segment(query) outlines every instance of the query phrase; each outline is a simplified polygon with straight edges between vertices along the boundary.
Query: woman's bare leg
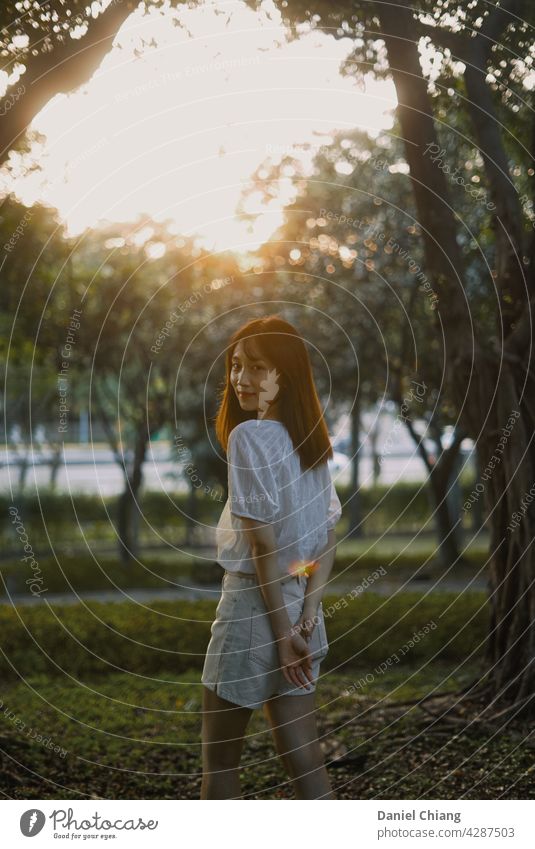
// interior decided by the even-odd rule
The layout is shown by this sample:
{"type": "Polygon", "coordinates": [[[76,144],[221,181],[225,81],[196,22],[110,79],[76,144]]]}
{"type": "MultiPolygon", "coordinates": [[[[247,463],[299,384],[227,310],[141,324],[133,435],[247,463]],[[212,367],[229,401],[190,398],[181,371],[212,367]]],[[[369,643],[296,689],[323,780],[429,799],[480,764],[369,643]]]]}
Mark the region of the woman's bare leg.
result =
{"type": "Polygon", "coordinates": [[[223,699],[207,687],[203,687],[202,730],[202,752],[203,774],[200,799],[224,799],[239,798],[241,793],[239,774],[239,768],[245,733],[250,718],[253,711],[223,699]]]}
{"type": "Polygon", "coordinates": [[[277,696],[270,699],[262,706],[271,728],[276,749],[294,786],[297,799],[335,799],[317,735],[315,707],[315,692],[301,696],[277,696]]]}

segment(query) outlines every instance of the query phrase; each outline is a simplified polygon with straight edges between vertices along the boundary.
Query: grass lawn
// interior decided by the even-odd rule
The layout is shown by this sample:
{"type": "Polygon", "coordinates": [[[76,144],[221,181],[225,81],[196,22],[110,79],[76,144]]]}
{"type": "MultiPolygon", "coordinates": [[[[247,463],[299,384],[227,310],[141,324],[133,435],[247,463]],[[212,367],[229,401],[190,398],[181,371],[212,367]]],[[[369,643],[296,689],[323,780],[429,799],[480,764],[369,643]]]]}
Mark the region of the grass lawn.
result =
{"type": "MultiPolygon", "coordinates": [[[[3,755],[0,776],[0,789],[5,799],[125,799],[148,798],[176,799],[199,798],[201,776],[200,743],[202,687],[198,668],[175,675],[161,673],[152,677],[117,672],[82,683],[73,678],[35,676],[3,688],[0,730],[3,755]],[[66,750],[63,757],[34,738],[37,733],[49,739],[49,744],[66,750]]],[[[535,798],[533,745],[535,738],[524,722],[482,728],[437,722],[420,708],[402,703],[436,691],[455,690],[466,685],[480,673],[476,663],[462,665],[450,659],[393,667],[363,688],[353,686],[371,667],[324,674],[317,691],[319,729],[330,775],[339,799],[521,799],[535,798]]],[[[249,727],[242,760],[242,794],[247,799],[294,798],[292,789],[276,757],[262,711],[254,711],[249,727]]],[[[438,700],[432,706],[439,713],[438,700]]]]}

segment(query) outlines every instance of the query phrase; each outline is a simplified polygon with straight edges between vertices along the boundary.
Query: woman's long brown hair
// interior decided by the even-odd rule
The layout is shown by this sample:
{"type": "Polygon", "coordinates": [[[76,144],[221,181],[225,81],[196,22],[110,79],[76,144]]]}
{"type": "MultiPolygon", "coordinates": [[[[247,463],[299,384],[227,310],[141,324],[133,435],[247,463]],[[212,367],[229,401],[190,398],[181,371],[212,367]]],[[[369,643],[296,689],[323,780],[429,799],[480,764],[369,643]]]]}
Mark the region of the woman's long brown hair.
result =
{"type": "Polygon", "coordinates": [[[225,384],[215,422],[216,437],[226,453],[229,435],[235,426],[241,422],[256,417],[256,412],[248,413],[242,410],[230,381],[232,358],[236,343],[241,340],[248,357],[247,340],[252,337],[261,354],[274,364],[278,374],[280,419],[287,428],[295,449],[299,453],[302,469],[311,469],[333,457],[333,451],[314,381],[309,356],[304,340],[294,326],[276,314],[247,321],[233,333],[227,348],[225,384]]]}

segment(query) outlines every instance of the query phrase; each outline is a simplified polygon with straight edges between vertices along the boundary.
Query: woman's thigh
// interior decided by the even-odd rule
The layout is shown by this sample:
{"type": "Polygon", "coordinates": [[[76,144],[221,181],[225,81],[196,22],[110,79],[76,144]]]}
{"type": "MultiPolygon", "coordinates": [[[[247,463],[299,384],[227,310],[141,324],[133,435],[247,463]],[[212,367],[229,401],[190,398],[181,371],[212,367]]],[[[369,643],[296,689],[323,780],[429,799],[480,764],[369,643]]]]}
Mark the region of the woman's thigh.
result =
{"type": "Polygon", "coordinates": [[[323,764],[323,755],[318,741],[314,692],[306,695],[294,696],[289,695],[275,696],[266,701],[263,707],[267,719],[271,728],[277,752],[282,757],[293,772],[315,768],[323,764]]]}
{"type": "Polygon", "coordinates": [[[237,705],[222,698],[207,687],[203,687],[202,726],[202,734],[203,756],[205,760],[232,768],[238,765],[248,724],[253,710],[248,708],[237,705]]]}

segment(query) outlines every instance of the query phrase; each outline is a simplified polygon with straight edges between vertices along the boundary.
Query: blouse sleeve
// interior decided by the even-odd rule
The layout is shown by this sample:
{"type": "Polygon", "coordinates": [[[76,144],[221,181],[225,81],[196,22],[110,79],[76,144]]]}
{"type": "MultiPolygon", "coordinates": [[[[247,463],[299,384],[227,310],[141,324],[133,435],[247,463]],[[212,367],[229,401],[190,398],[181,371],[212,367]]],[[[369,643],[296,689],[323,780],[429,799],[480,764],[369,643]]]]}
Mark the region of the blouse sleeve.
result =
{"type": "Polygon", "coordinates": [[[334,529],[341,517],[342,511],[341,504],[332,479],[331,480],[331,494],[330,503],[328,508],[327,527],[328,531],[334,529]]]}
{"type": "Polygon", "coordinates": [[[236,516],[247,517],[265,523],[275,522],[279,511],[278,488],[275,473],[268,457],[259,432],[255,427],[245,427],[241,424],[233,429],[228,439],[228,481],[230,512],[236,516]]]}

